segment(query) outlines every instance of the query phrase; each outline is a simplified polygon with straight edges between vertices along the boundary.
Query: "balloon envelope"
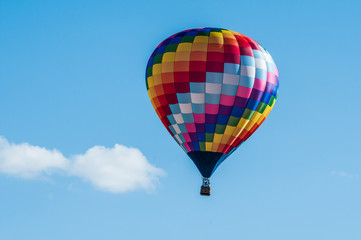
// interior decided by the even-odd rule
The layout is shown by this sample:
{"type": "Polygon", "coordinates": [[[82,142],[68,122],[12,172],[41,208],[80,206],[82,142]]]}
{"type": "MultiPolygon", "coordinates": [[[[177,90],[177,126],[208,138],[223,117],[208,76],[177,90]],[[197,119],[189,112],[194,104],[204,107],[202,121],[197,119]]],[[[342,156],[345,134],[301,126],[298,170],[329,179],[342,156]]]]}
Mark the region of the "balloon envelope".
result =
{"type": "Polygon", "coordinates": [[[149,59],[146,71],[146,84],[148,93],[153,106],[158,116],[170,134],[196,165],[203,177],[209,178],[220,163],[224,160],[243,142],[250,137],[266,118],[274,105],[277,96],[279,83],[277,68],[269,53],[256,42],[247,36],[226,29],[216,28],[198,28],[180,32],[164,40],[154,51],[149,59]]]}

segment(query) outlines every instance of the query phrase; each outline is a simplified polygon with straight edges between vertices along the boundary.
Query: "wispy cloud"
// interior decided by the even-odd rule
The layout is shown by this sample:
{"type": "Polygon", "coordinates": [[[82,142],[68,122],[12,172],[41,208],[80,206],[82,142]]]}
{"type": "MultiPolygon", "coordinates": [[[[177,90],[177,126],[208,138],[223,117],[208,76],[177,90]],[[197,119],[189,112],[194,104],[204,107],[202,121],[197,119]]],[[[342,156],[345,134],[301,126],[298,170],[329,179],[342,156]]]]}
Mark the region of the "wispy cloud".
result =
{"type": "Polygon", "coordinates": [[[356,174],[351,174],[344,171],[334,171],[336,170],[332,171],[331,172],[332,175],[344,178],[356,178],[359,176],[356,174]]]}
{"type": "Polygon", "coordinates": [[[27,179],[43,177],[45,176],[49,177],[57,171],[62,171],[70,175],[80,177],[85,181],[90,183],[99,189],[115,193],[122,193],[138,189],[154,189],[160,177],[164,175],[164,171],[151,165],[143,154],[137,149],[116,144],[113,148],[108,148],[101,146],[96,146],[89,149],[83,154],[79,154],[68,158],[64,157],[62,153],[57,150],[51,150],[37,146],[34,146],[27,143],[16,144],[8,142],[5,138],[0,136],[0,173],[11,175],[27,179]]]}

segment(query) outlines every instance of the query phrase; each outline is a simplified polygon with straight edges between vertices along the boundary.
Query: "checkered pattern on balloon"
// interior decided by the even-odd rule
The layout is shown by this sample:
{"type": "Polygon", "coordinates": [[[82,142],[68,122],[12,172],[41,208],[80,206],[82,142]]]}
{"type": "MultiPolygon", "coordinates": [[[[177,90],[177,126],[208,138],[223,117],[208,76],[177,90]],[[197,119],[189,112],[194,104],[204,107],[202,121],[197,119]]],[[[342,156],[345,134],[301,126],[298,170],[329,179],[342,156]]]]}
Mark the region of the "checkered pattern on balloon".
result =
{"type": "Polygon", "coordinates": [[[184,31],[176,34],[163,41],[153,52],[148,62],[146,73],[146,80],[147,90],[152,104],[158,116],[168,131],[184,151],[193,159],[190,153],[203,152],[217,153],[219,157],[210,173],[201,174],[205,177],[209,177],[221,162],[231,154],[236,148],[250,137],[264,121],[273,107],[277,98],[279,82],[277,68],[270,54],[256,42],[247,36],[229,30],[217,28],[199,28],[184,31]]]}

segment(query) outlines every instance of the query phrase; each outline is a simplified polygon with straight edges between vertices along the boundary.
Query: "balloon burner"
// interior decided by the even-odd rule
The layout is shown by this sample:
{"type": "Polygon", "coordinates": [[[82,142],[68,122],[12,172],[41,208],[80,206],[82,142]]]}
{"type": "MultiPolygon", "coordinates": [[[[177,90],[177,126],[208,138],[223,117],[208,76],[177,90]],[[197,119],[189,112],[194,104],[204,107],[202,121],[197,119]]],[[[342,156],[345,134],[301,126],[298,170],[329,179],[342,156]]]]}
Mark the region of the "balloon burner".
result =
{"type": "Polygon", "coordinates": [[[210,196],[211,191],[209,178],[203,178],[203,182],[201,188],[200,194],[203,196],[210,196]]]}

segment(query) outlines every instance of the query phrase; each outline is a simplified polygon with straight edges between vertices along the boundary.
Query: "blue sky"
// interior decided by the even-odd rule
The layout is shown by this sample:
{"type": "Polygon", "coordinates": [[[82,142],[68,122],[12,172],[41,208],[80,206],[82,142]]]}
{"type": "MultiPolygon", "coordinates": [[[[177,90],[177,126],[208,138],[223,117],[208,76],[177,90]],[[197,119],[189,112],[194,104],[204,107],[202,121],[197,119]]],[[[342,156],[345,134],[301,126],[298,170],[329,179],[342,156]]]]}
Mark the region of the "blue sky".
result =
{"type": "Polygon", "coordinates": [[[250,239],[361,239],[361,188],[360,105],[361,80],[359,75],[361,48],[357,45],[361,40],[361,2],[355,1],[218,1],[0,1],[0,133],[2,145],[7,151],[0,161],[0,239],[250,239]],[[185,29],[205,26],[222,27],[242,33],[256,40],[271,53],[280,73],[280,88],[279,97],[270,115],[257,132],[217,169],[211,180],[212,196],[208,198],[199,196],[201,178],[194,165],[167,132],[155,114],[146,92],[144,74],[146,63],[153,49],[166,37],[185,29]],[[94,169],[103,168],[94,156],[108,154],[121,162],[123,153],[145,168],[134,173],[129,185],[114,185],[110,182],[102,182],[94,169]],[[25,167],[29,151],[45,159],[55,159],[50,164],[38,161],[35,169],[30,170],[25,167]],[[16,155],[19,164],[10,170],[3,164],[16,155]],[[92,163],[87,166],[82,165],[82,159],[92,163]]]}

